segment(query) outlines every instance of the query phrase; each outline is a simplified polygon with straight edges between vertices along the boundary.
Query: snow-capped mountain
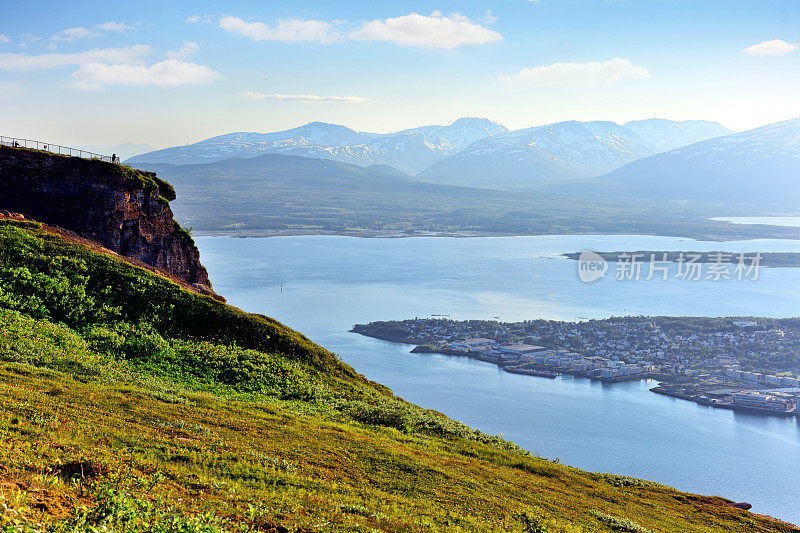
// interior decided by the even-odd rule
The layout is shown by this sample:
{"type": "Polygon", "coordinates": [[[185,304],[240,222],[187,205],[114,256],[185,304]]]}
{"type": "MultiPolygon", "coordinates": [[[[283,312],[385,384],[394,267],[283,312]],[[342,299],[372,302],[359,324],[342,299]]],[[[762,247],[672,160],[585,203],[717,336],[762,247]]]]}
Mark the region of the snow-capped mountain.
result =
{"type": "Polygon", "coordinates": [[[145,163],[194,164],[209,163],[234,157],[254,157],[268,153],[286,153],[331,159],[325,156],[325,148],[340,146],[363,144],[374,138],[374,135],[359,133],[343,126],[318,122],[313,122],[300,127],[272,133],[236,132],[207,139],[190,145],[168,148],[139,155],[126,161],[134,164],[145,163]]]}
{"type": "Polygon", "coordinates": [[[630,193],[638,196],[683,199],[698,201],[769,201],[780,202],[800,199],[800,117],[742,132],[707,140],[630,163],[602,177],[619,183],[630,193]]]}
{"type": "Polygon", "coordinates": [[[512,188],[529,186],[541,182],[600,175],[631,161],[656,153],[657,149],[626,128],[612,122],[587,122],[570,121],[508,132],[483,139],[475,142],[457,154],[434,164],[418,175],[419,178],[434,182],[488,188],[512,188]]]}
{"type": "Polygon", "coordinates": [[[144,154],[127,160],[131,164],[154,163],[188,164],[213,162],[234,157],[254,157],[268,153],[276,153],[333,160],[362,166],[379,165],[388,165],[409,173],[417,173],[435,162],[458,152],[476,140],[507,131],[503,126],[485,119],[463,118],[448,126],[427,126],[386,134],[360,133],[342,126],[317,122],[289,130],[273,133],[234,133],[208,139],[191,145],[175,147],[144,154]]]}
{"type": "Polygon", "coordinates": [[[715,122],[699,120],[675,121],[663,119],[649,119],[628,122],[623,126],[656,148],[659,152],[663,152],[709,139],[726,135],[733,133],[733,131],[715,122]]]}

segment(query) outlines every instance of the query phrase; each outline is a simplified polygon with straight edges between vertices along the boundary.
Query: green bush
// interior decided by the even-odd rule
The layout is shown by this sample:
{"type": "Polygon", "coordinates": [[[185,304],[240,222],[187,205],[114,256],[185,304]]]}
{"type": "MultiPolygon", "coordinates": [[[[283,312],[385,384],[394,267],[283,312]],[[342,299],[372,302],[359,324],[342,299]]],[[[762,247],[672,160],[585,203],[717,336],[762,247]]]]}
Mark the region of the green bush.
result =
{"type": "Polygon", "coordinates": [[[613,530],[634,533],[653,533],[646,528],[634,522],[627,519],[615,517],[599,511],[594,510],[590,512],[595,518],[606,525],[613,530]]]}
{"type": "Polygon", "coordinates": [[[358,400],[346,402],[339,408],[349,417],[360,422],[371,425],[395,428],[401,431],[407,431],[413,427],[413,421],[408,409],[405,409],[399,405],[385,404],[373,404],[358,400]]]}
{"type": "Polygon", "coordinates": [[[0,228],[0,307],[18,310],[33,317],[63,323],[77,330],[86,330],[97,324],[123,322],[148,325],[165,338],[195,338],[228,345],[234,343],[245,348],[280,354],[332,374],[359,380],[364,380],[328,351],[316,345],[302,335],[266,316],[247,313],[218,301],[183,289],[172,281],[113,257],[98,253],[31,225],[2,219],[0,228]]]}

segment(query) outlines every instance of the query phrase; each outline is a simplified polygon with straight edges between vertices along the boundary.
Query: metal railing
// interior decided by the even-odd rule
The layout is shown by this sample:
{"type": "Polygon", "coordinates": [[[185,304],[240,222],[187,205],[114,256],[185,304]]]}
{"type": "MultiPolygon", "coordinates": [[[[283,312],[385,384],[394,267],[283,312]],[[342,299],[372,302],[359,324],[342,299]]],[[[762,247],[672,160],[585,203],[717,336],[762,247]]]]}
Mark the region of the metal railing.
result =
{"type": "Polygon", "coordinates": [[[50,152],[56,154],[91,159],[99,160],[112,163],[119,163],[119,158],[114,159],[110,156],[95,153],[87,151],[34,140],[4,136],[0,136],[0,145],[12,147],[19,147],[50,152]]]}

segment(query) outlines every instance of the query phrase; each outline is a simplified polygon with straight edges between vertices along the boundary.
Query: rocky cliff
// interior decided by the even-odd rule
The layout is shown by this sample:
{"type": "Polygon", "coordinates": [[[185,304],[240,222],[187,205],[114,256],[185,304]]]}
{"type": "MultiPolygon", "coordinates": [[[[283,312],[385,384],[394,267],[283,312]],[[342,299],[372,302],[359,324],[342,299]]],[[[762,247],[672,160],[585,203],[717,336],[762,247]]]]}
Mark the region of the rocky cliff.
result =
{"type": "Polygon", "coordinates": [[[199,260],[199,252],[192,238],[173,218],[169,202],[175,199],[174,189],[155,174],[105,162],[57,155],[44,152],[3,146],[0,150],[0,208],[55,226],[67,229],[97,242],[119,254],[145,263],[180,279],[202,291],[211,288],[207,272],[199,260]]]}

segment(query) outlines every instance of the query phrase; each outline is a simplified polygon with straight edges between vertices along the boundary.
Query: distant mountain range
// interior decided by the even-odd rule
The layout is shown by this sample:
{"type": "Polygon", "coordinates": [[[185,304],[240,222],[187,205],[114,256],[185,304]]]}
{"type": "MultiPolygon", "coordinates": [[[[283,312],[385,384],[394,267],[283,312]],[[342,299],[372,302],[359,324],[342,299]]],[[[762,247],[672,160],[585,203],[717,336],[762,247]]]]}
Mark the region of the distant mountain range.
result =
{"type": "Polygon", "coordinates": [[[617,185],[614,189],[636,197],[721,202],[772,202],[781,203],[800,200],[800,117],[746,131],[704,141],[632,162],[598,179],[599,182],[610,181],[617,185]]]}
{"type": "Polygon", "coordinates": [[[663,152],[705,140],[734,133],[733,131],[717,123],[699,120],[674,121],[662,119],[648,119],[628,122],[624,126],[659,152],[663,152]]]}
{"type": "Polygon", "coordinates": [[[513,131],[475,142],[462,151],[433,165],[417,176],[427,181],[476,187],[504,189],[526,187],[542,182],[594,176],[603,174],[624,164],[658,152],[654,147],[624,127],[612,122],[587,122],[570,121],[513,131]]]}
{"type": "Polygon", "coordinates": [[[657,119],[629,123],[623,126],[607,121],[589,122],[571,121],[513,131],[477,141],[464,150],[433,165],[417,176],[422,179],[439,183],[498,189],[525,188],[546,182],[598,176],[636,160],[661,152],[663,147],[682,146],[732,132],[717,123],[701,121],[679,122],[657,119]]]}
{"type": "Polygon", "coordinates": [[[127,162],[131,164],[152,163],[187,164],[209,163],[235,157],[255,157],[270,153],[327,159],[366,167],[375,164],[391,166],[403,172],[415,174],[447,156],[457,153],[476,140],[507,131],[505,127],[485,119],[463,118],[448,126],[427,126],[386,134],[360,133],[343,126],[318,122],[314,122],[294,129],[273,133],[233,133],[212,138],[194,144],[164,149],[130,158],[127,162]]]}
{"type": "Polygon", "coordinates": [[[600,175],[627,163],[662,151],[731,132],[717,123],[698,121],[678,122],[656,119],[633,122],[623,126],[610,122],[568,122],[513,131],[487,119],[463,118],[448,126],[425,126],[388,134],[363,133],[338,125],[316,122],[292,129],[273,133],[233,133],[212,138],[194,144],[164,149],[132,157],[127,162],[136,165],[144,163],[194,164],[214,162],[234,157],[248,158],[273,153],[332,160],[361,166],[386,165],[428,181],[486,188],[510,188],[531,186],[540,182],[600,175]]]}
{"type": "MultiPolygon", "coordinates": [[[[407,192],[412,182],[483,189],[529,189],[585,199],[590,192],[597,199],[613,197],[682,200],[695,202],[753,204],[760,202],[783,204],[800,199],[800,118],[735,134],[714,122],[651,119],[626,123],[571,121],[513,131],[488,120],[467,118],[446,126],[427,126],[389,134],[362,133],[345,127],[317,122],[279,133],[239,133],[220,136],[191,145],[150,152],[127,160],[137,166],[167,165],[169,177],[178,173],[180,182],[191,177],[186,171],[176,172],[179,166],[202,167],[202,175],[210,179],[219,163],[225,169],[219,172],[219,180],[230,180],[244,172],[247,183],[262,183],[274,188],[279,172],[281,181],[302,176],[301,186],[323,196],[349,180],[368,195],[370,187],[386,186],[386,179],[400,180],[407,192]],[[296,157],[285,161],[261,158],[270,154],[296,157]]],[[[460,189],[459,194],[474,198],[473,194],[460,189]]],[[[354,212],[358,210],[356,201],[350,205],[354,212]]]]}

